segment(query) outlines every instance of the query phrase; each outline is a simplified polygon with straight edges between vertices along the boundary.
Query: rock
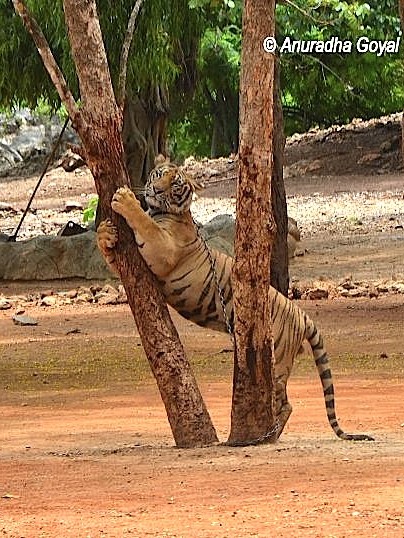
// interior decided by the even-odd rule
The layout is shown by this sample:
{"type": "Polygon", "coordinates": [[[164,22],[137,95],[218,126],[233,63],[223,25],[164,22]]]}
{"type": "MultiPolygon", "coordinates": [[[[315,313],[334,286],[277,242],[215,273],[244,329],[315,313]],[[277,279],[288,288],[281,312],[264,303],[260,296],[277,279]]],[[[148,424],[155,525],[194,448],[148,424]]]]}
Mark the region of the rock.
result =
{"type": "Polygon", "coordinates": [[[7,310],[11,308],[12,308],[12,304],[6,299],[0,298],[0,310],[7,310]]]}
{"type": "Polygon", "coordinates": [[[399,282],[392,284],[391,289],[393,291],[396,293],[404,294],[404,283],[397,283],[399,282]]]}
{"type": "Polygon", "coordinates": [[[354,286],[352,282],[352,277],[350,276],[348,276],[338,283],[338,289],[340,289],[349,290],[354,288],[354,286]]]}
{"type": "Polygon", "coordinates": [[[1,233],[0,234],[0,242],[4,242],[5,243],[9,241],[9,236],[7,234],[1,233]]]}
{"type": "Polygon", "coordinates": [[[113,286],[109,284],[106,284],[106,285],[102,287],[100,291],[105,294],[114,294],[118,293],[116,288],[113,286]]]}
{"type": "Polygon", "coordinates": [[[103,294],[102,292],[96,297],[98,304],[103,305],[113,305],[118,304],[118,300],[119,294],[117,293],[119,292],[103,294]]]}
{"type": "Polygon", "coordinates": [[[72,221],[68,221],[59,231],[57,234],[59,236],[65,237],[79,234],[84,233],[88,230],[87,229],[76,223],[72,221]]]}
{"type": "Polygon", "coordinates": [[[52,289],[48,289],[48,290],[41,291],[39,294],[41,299],[43,299],[45,297],[54,295],[54,291],[52,289]]]}
{"type": "Polygon", "coordinates": [[[14,324],[22,326],[34,326],[38,325],[38,321],[34,318],[30,316],[26,315],[15,315],[12,317],[14,324]]]}
{"type": "Polygon", "coordinates": [[[126,292],[124,287],[121,283],[118,287],[118,298],[117,300],[118,304],[126,304],[128,301],[126,292]]]}
{"type": "MultiPolygon", "coordinates": [[[[235,220],[231,215],[223,214],[215,217],[204,226],[201,230],[203,236],[211,248],[214,248],[230,256],[234,256],[235,221],[235,220]]],[[[294,257],[296,251],[297,245],[300,240],[300,232],[295,219],[288,217],[288,235],[287,239],[288,249],[288,255],[289,259],[294,257]]]]}
{"type": "Polygon", "coordinates": [[[287,238],[288,258],[291,259],[297,255],[296,251],[301,238],[301,234],[299,229],[297,225],[297,221],[289,216],[288,219],[288,234],[287,238]]]}
{"type": "Polygon", "coordinates": [[[288,217],[288,234],[290,234],[298,243],[301,239],[301,233],[299,228],[298,227],[297,222],[294,218],[290,217],[288,217]]]}
{"type": "Polygon", "coordinates": [[[374,285],[370,284],[372,285],[369,286],[368,293],[369,298],[377,298],[379,295],[379,293],[374,285]]]}
{"type": "Polygon", "coordinates": [[[99,292],[102,290],[103,286],[99,284],[95,284],[90,286],[89,290],[94,296],[99,292]]]}
{"type": "Polygon", "coordinates": [[[96,245],[95,232],[89,231],[82,234],[68,237],[40,236],[24,241],[5,243],[0,242],[0,279],[9,280],[47,280],[69,278],[102,279],[110,278],[111,274],[96,245]]]}
{"type": "Polygon", "coordinates": [[[234,249],[235,223],[235,219],[230,215],[223,214],[215,217],[210,221],[201,229],[201,233],[210,247],[221,251],[230,256],[234,256],[234,249]]]}
{"type": "Polygon", "coordinates": [[[43,297],[40,304],[44,306],[55,306],[58,302],[58,298],[52,295],[51,296],[47,296],[43,297]]]}
{"type": "Polygon", "coordinates": [[[87,293],[83,292],[82,293],[78,293],[78,294],[75,301],[77,303],[90,303],[94,302],[94,297],[91,293],[87,293]]]}
{"type": "Polygon", "coordinates": [[[66,172],[71,172],[78,168],[85,165],[86,164],[82,157],[74,153],[69,149],[62,158],[59,164],[66,172]]]}
{"type": "Polygon", "coordinates": [[[78,293],[78,291],[74,289],[73,289],[65,292],[65,296],[70,299],[75,299],[77,297],[78,293]]]}
{"type": "Polygon", "coordinates": [[[313,161],[306,167],[306,173],[308,172],[310,172],[308,173],[317,171],[321,169],[321,161],[317,159],[313,161]]]}
{"type": "Polygon", "coordinates": [[[387,293],[389,290],[388,285],[387,287],[386,283],[377,283],[379,284],[375,284],[376,290],[380,293],[387,293]]]}
{"type": "Polygon", "coordinates": [[[379,153],[369,153],[362,156],[362,157],[358,159],[357,163],[358,165],[365,164],[371,164],[380,159],[381,159],[382,155],[379,153]]]}
{"type": "Polygon", "coordinates": [[[65,203],[64,211],[67,212],[73,211],[76,210],[83,210],[83,206],[82,202],[75,200],[67,200],[65,203]]]}
{"type": "Polygon", "coordinates": [[[18,210],[10,204],[5,202],[0,202],[0,211],[5,211],[15,213],[19,212],[18,211],[18,210]]]}
{"type": "Polygon", "coordinates": [[[329,290],[322,288],[314,288],[307,290],[304,295],[304,299],[305,298],[312,300],[317,300],[324,299],[328,298],[329,294],[329,290]]]}
{"type": "Polygon", "coordinates": [[[348,296],[353,298],[360,297],[364,297],[368,295],[367,290],[362,288],[354,288],[356,289],[352,289],[348,290],[348,296]]]}
{"type": "Polygon", "coordinates": [[[101,305],[117,304],[119,293],[116,288],[109,284],[107,284],[96,294],[94,298],[96,302],[101,305]]]}
{"type": "Polygon", "coordinates": [[[398,149],[401,143],[401,136],[395,136],[388,140],[387,140],[380,145],[378,150],[382,153],[386,153],[398,149]]]}

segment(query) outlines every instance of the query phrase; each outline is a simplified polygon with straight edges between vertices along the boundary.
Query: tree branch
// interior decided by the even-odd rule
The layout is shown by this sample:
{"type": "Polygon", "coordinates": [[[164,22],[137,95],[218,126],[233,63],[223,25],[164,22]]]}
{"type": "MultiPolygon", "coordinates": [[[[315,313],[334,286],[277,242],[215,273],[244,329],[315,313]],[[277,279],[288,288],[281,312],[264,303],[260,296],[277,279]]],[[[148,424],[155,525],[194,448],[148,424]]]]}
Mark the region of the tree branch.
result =
{"type": "Polygon", "coordinates": [[[79,110],[72,94],[68,87],[66,80],[55,59],[45,37],[37,23],[28,10],[24,2],[20,0],[13,0],[14,9],[21,18],[25,27],[31,36],[36,46],[51,79],[58,93],[61,100],[66,108],[73,124],[79,114],[79,110]]]}
{"type": "MultiPolygon", "coordinates": [[[[95,1],[85,0],[78,2],[74,0],[63,0],[63,6],[70,44],[72,57],[75,65],[79,84],[82,105],[80,109],[81,114],[86,124],[101,121],[108,121],[121,111],[116,107],[116,100],[110,74],[109,66],[95,1]]],[[[79,134],[84,144],[83,135],[86,137],[82,129],[79,134]]]]}
{"type": "Polygon", "coordinates": [[[120,62],[118,83],[117,94],[116,98],[118,106],[123,107],[125,99],[127,71],[127,66],[129,53],[133,38],[133,36],[137,17],[144,0],[136,0],[136,2],[131,13],[126,31],[121,53],[120,62]]]}
{"type": "MultiPolygon", "coordinates": [[[[276,4],[283,4],[288,5],[296,10],[309,19],[318,24],[324,25],[325,26],[329,25],[334,27],[336,19],[333,21],[329,21],[318,19],[317,19],[307,11],[302,8],[294,2],[291,0],[278,0],[276,4]]],[[[310,10],[315,11],[321,4],[321,0],[318,5],[310,10]]]]}

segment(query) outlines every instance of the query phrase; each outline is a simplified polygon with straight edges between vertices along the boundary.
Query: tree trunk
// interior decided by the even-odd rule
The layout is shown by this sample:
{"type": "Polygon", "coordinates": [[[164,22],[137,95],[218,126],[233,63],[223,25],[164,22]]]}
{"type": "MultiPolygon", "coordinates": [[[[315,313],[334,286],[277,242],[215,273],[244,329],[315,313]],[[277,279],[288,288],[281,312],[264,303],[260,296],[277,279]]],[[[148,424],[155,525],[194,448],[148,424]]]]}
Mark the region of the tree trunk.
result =
{"type": "MultiPolygon", "coordinates": [[[[168,114],[169,110],[167,92],[161,87],[157,85],[136,95],[126,95],[123,116],[123,124],[122,135],[125,153],[125,160],[128,173],[130,186],[140,201],[144,210],[148,209],[144,199],[143,190],[150,172],[154,168],[155,158],[160,153],[166,155],[166,145],[168,114]]],[[[96,210],[95,226],[97,227],[104,218],[100,204],[96,210]]]]}
{"type": "Polygon", "coordinates": [[[176,331],[168,312],[163,295],[137,249],[133,234],[124,220],[113,213],[110,207],[112,197],[117,187],[128,183],[128,179],[122,137],[122,116],[116,104],[108,71],[95,2],[78,3],[73,0],[64,0],[65,15],[73,54],[80,85],[85,125],[78,123],[77,127],[87,154],[89,166],[93,174],[99,196],[103,214],[108,215],[118,227],[119,239],[116,251],[116,263],[128,297],[128,301],[137,324],[145,352],[157,381],[166,409],[177,446],[194,446],[215,442],[217,437],[176,331]]]}
{"type": "Polygon", "coordinates": [[[135,318],[146,354],[158,384],[177,446],[186,447],[204,445],[217,441],[217,437],[181,344],[176,330],[171,320],[161,291],[156,287],[154,279],[137,249],[133,234],[122,218],[113,213],[110,206],[112,197],[117,187],[125,185],[129,183],[122,139],[122,114],[115,100],[95,4],[94,0],[79,2],[72,0],[64,0],[65,17],[79,82],[82,106],[78,109],[60,71],[38,26],[28,14],[22,1],[14,0],[15,9],[20,14],[32,36],[63,102],[66,106],[82,141],[88,164],[94,177],[103,214],[109,217],[117,226],[119,237],[116,253],[116,264],[127,293],[129,305],[135,318]]]}
{"type": "Polygon", "coordinates": [[[272,208],[276,225],[276,233],[273,245],[271,257],[271,285],[284,295],[288,296],[289,283],[288,260],[288,248],[287,244],[288,230],[288,223],[286,197],[283,175],[284,152],[285,142],[282,105],[281,100],[280,75],[280,58],[276,55],[274,70],[274,104],[273,153],[273,163],[271,189],[272,204],[272,208]]]}
{"type": "Polygon", "coordinates": [[[154,166],[155,158],[159,153],[166,155],[166,147],[167,125],[169,109],[167,91],[157,85],[152,87],[147,91],[143,91],[134,96],[128,95],[125,102],[122,134],[126,158],[126,163],[130,179],[131,188],[137,194],[143,189],[150,171],[154,166]]]}
{"type": "Polygon", "coordinates": [[[214,159],[218,157],[218,147],[220,127],[219,122],[216,116],[217,115],[213,115],[213,128],[211,142],[211,146],[210,155],[211,159],[214,159]]]}
{"type": "Polygon", "coordinates": [[[271,207],[274,57],[264,52],[262,44],[265,36],[274,34],[274,0],[244,0],[243,31],[240,91],[240,120],[239,175],[237,190],[237,216],[235,246],[235,260],[233,270],[233,296],[235,315],[235,349],[231,430],[228,443],[232,445],[244,445],[270,441],[276,438],[274,427],[274,355],[269,294],[270,255],[275,232],[275,227],[271,207]]]}

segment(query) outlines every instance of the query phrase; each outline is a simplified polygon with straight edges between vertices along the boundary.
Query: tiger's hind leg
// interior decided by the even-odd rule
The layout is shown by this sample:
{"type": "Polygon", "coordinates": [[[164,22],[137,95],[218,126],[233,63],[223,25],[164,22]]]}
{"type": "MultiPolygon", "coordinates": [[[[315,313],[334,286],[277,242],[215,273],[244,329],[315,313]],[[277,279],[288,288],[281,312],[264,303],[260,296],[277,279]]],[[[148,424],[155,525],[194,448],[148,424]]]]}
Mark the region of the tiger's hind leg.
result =
{"type": "Polygon", "coordinates": [[[118,240],[118,236],[116,227],[112,223],[109,219],[101,222],[98,227],[97,232],[97,243],[98,247],[111,270],[116,273],[114,248],[118,240]]]}
{"type": "Polygon", "coordinates": [[[287,396],[286,387],[286,381],[278,378],[276,385],[277,385],[276,390],[276,436],[274,436],[273,441],[274,442],[279,438],[282,433],[285,426],[292,412],[292,407],[288,400],[287,396]]]}
{"type": "Polygon", "coordinates": [[[282,433],[285,426],[292,412],[292,407],[289,402],[285,402],[282,407],[280,413],[277,415],[276,420],[276,426],[277,424],[276,432],[276,436],[274,439],[274,441],[278,439],[282,433]]]}

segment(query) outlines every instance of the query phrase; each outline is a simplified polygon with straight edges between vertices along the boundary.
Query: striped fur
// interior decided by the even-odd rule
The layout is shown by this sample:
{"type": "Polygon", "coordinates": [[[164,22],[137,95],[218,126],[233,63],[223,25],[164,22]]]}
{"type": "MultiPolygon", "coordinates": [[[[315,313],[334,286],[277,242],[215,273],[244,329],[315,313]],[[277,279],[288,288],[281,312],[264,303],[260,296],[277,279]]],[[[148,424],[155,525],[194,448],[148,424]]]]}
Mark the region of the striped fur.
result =
{"type": "MultiPolygon", "coordinates": [[[[129,189],[119,189],[113,198],[112,208],[124,217],[134,232],[142,256],[161,283],[167,302],[183,316],[201,326],[225,332],[226,326],[216,281],[207,247],[197,232],[189,210],[194,192],[201,186],[189,178],[174,165],[163,161],[151,173],[145,189],[145,197],[150,209],[147,215],[129,189]]],[[[313,321],[295,304],[276,291],[273,287],[268,287],[271,301],[276,367],[276,411],[278,427],[276,438],[280,435],[292,411],[286,392],[287,383],[295,358],[301,350],[304,341],[308,341],[312,350],[322,385],[328,420],[336,435],[344,440],[371,440],[371,436],[359,434],[346,434],[340,427],[336,419],[333,380],[322,338],[313,321]]],[[[231,281],[232,259],[219,251],[210,250],[215,264],[218,281],[224,295],[227,317],[233,323],[233,311],[231,281]]],[[[113,269],[114,264],[113,247],[117,239],[116,231],[109,221],[103,221],[98,230],[98,244],[106,259],[113,269]]]]}

